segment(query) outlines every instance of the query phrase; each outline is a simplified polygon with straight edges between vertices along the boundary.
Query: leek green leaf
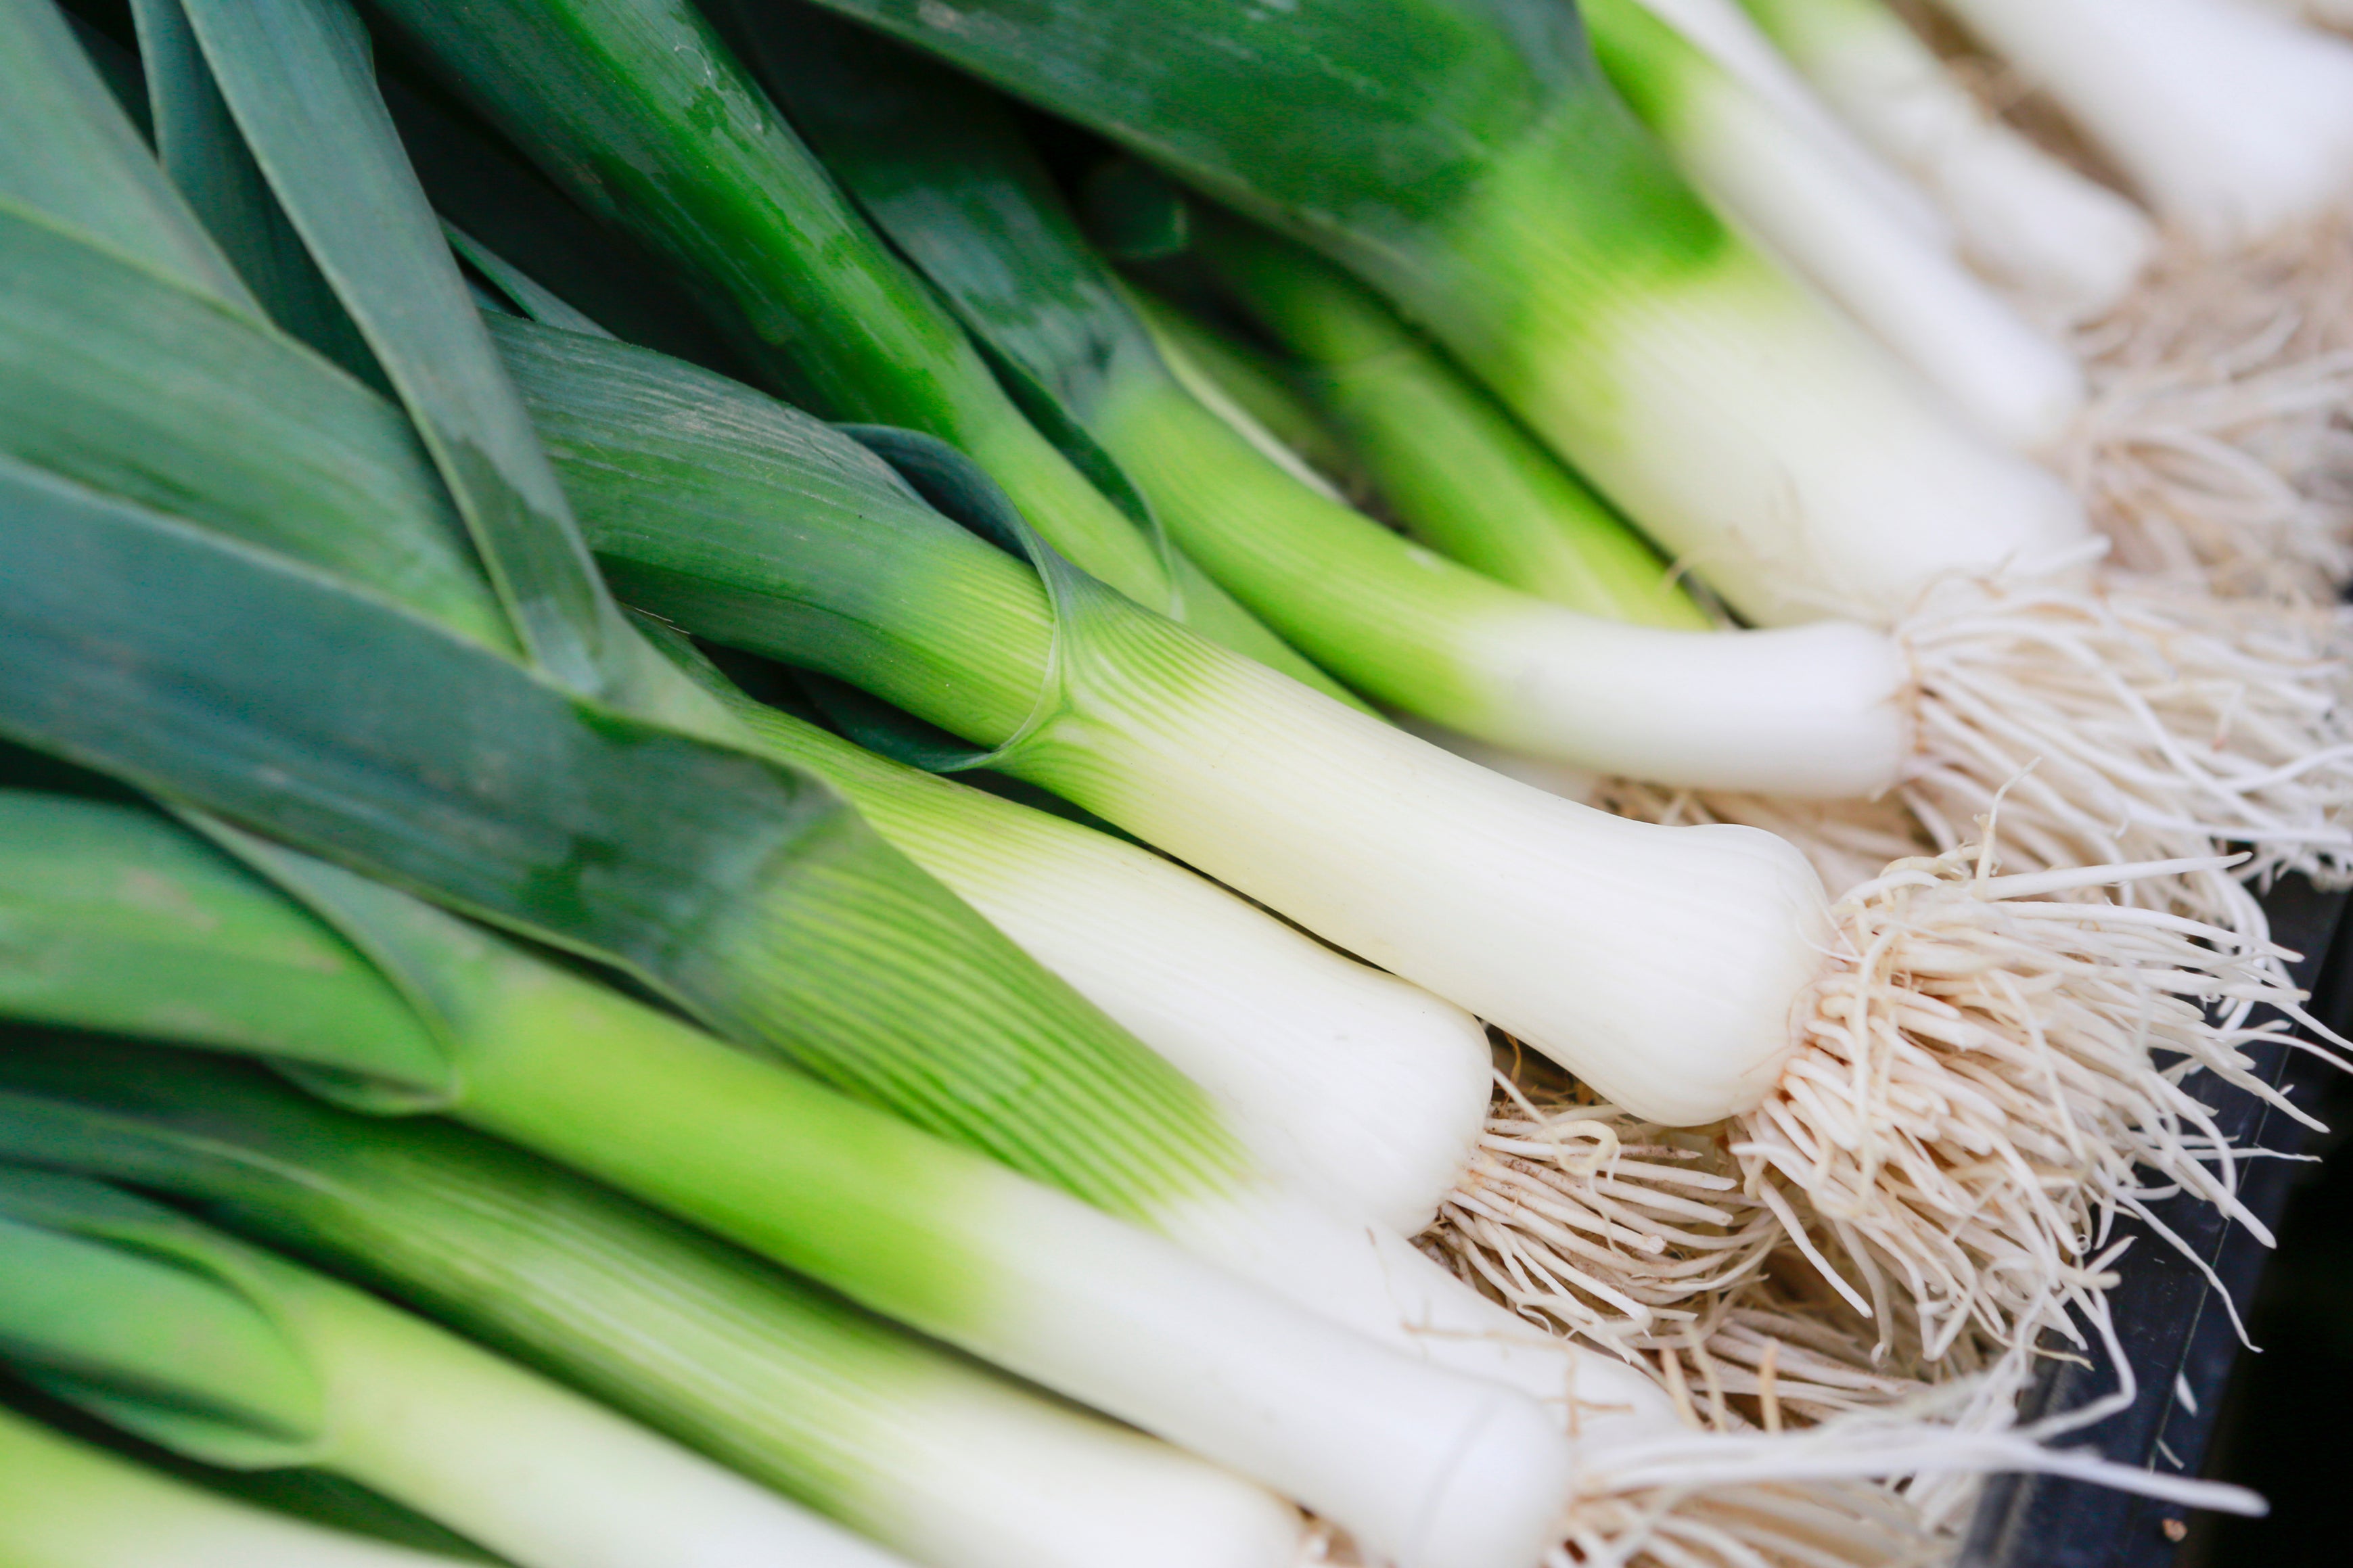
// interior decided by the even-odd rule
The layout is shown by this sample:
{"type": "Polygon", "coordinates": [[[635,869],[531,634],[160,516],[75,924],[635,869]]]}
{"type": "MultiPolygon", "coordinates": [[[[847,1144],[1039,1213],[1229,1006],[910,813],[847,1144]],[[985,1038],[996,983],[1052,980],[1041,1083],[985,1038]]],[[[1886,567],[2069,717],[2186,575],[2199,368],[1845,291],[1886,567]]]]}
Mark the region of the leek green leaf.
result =
{"type": "Polygon", "coordinates": [[[205,60],[179,0],[132,0],[158,156],[166,173],[272,319],[358,378],[385,392],[391,389],[355,327],[309,255],[251,157],[205,60]]]}
{"type": "Polygon", "coordinates": [[[0,0],[0,201],[14,203],[100,239],[164,272],[237,305],[255,309],[251,294],[161,169],[50,0],[0,0]]]}

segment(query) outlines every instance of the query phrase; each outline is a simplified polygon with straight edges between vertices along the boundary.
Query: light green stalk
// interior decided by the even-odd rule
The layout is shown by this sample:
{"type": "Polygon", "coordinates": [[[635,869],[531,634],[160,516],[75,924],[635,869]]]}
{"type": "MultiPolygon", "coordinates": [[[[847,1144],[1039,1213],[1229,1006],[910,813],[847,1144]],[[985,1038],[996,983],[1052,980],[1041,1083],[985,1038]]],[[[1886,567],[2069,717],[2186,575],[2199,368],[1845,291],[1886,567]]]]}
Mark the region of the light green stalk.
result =
{"type": "Polygon", "coordinates": [[[1356,458],[1298,384],[1295,370],[1149,289],[1131,283],[1130,298],[1172,369],[1204,403],[1216,408],[1220,398],[1293,453],[1322,482],[1359,499],[1372,494],[1372,481],[1356,458]],[[1188,367],[1198,374],[1198,379],[1187,377],[1188,367]]]}
{"type": "Polygon", "coordinates": [[[1388,503],[1413,533],[1441,553],[1500,582],[1569,608],[1632,624],[1708,630],[1711,620],[1676,584],[1656,552],[1493,400],[1359,282],[1303,248],[1228,218],[1203,225],[1199,249],[1261,322],[1309,367],[1307,383],[1350,439],[1388,503]]]}
{"type": "Polygon", "coordinates": [[[750,1568],[780,1556],[826,1568],[886,1568],[897,1560],[594,1404],[368,1295],[111,1187],[81,1179],[0,1166],[0,1352],[42,1387],[148,1439],[205,1461],[244,1469],[310,1465],[342,1474],[429,1514],[526,1568],[625,1568],[655,1556],[685,1568],[750,1568]]]}
{"type": "Polygon", "coordinates": [[[1112,1555],[1161,1568],[1282,1561],[1296,1524],[1265,1495],[1157,1443],[1026,1391],[809,1285],[510,1147],[436,1121],[364,1119],[305,1100],[263,1072],[170,1051],[19,1039],[0,1049],[0,1147],[10,1157],[172,1192],[227,1225],[375,1283],[474,1336],[531,1360],[638,1419],[921,1562],[948,1568],[1082,1568],[1112,1555]]]}
{"type": "Polygon", "coordinates": [[[79,1442],[0,1407],[0,1560],[16,1568],[459,1568],[459,1560],[416,1551],[312,1525],[173,1479],[129,1460],[79,1442]]]}
{"type": "Polygon", "coordinates": [[[384,7],[432,64],[575,196],[681,268],[767,375],[829,416],[925,429],[958,447],[1008,487],[1043,533],[1075,562],[1140,602],[1198,623],[1208,636],[1314,683],[1324,679],[1113,504],[1021,415],[961,330],[851,210],[717,36],[689,7],[659,0],[565,0],[560,5],[479,4],[461,13],[406,1],[384,7]]]}

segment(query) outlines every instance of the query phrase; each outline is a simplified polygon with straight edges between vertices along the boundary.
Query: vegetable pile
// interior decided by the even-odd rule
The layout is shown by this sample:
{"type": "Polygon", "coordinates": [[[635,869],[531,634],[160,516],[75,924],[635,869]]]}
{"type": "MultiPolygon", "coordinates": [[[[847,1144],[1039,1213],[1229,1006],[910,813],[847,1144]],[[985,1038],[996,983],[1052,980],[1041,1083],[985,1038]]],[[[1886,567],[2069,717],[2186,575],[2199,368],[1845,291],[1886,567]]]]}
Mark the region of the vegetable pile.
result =
{"type": "Polygon", "coordinates": [[[2353,45],[2240,0],[1953,0],[1938,28],[1851,0],[0,0],[0,1560],[31,1568],[501,1563],[522,1568],[1566,1567],[1855,1568],[1949,1555],[1982,1476],[2040,1469],[2208,1508],[2259,1510],[2242,1490],[2113,1464],[2013,1414],[2042,1359],[2114,1342],[2115,1221],[2182,1193],[2250,1226],[2217,1096],[2253,1095],[2308,1121],[2262,1069],[2281,1045],[2329,1056],[2257,895],[2281,877],[2353,882],[2347,496],[2353,45]],[[1968,51],[1996,55],[2040,96],[2009,113],[1968,51]]]}

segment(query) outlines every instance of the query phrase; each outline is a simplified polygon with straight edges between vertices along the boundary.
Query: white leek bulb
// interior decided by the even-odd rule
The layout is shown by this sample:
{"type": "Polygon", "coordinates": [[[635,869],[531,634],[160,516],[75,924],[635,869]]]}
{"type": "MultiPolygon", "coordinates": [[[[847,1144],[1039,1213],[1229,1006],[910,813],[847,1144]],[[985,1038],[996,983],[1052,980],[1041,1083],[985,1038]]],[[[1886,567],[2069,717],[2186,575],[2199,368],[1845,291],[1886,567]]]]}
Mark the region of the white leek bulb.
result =
{"type": "Polygon", "coordinates": [[[1591,0],[1585,12],[1605,64],[1617,73],[1620,46],[1631,53],[1624,68],[1665,74],[1673,79],[1662,93],[1631,92],[1639,107],[1694,182],[1936,386],[1965,418],[1990,437],[2026,452],[2049,448],[2063,436],[2085,400],[2084,376],[2072,355],[2032,326],[1963,265],[1948,246],[1923,236],[1786,108],[1692,46],[1672,50],[1633,36],[1643,25],[1629,0],[1591,0]]]}
{"type": "Polygon", "coordinates": [[[2227,0],[1943,0],[1944,7],[2058,102],[2122,170],[2165,219],[2210,248],[2247,245],[2337,205],[2353,193],[2353,45],[2227,0]]]}
{"type": "Polygon", "coordinates": [[[1920,182],[1957,225],[1965,255],[1984,271],[2059,321],[2089,320],[2121,302],[2147,268],[2158,248],[2156,224],[2130,201],[2067,166],[1996,117],[1949,70],[1926,43],[1879,0],[1745,0],[1749,9],[1816,89],[1870,143],[1920,182]]]}

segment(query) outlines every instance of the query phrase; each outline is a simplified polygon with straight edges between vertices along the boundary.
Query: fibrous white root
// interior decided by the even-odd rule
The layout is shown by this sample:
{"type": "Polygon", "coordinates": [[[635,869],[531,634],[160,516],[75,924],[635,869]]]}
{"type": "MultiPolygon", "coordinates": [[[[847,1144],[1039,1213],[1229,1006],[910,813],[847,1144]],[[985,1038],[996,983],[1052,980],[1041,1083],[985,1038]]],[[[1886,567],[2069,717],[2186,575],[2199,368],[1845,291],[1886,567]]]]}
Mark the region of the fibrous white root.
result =
{"type": "Polygon", "coordinates": [[[2200,583],[2217,594],[2325,605],[2353,574],[2353,219],[2336,214],[2224,257],[2176,244],[2124,306],[2075,334],[2093,395],[2057,460],[2129,569],[2200,583]]]}
{"type": "Polygon", "coordinates": [[[2261,936],[2263,917],[2241,884],[2299,871],[2327,886],[2353,879],[2353,725],[2348,725],[2346,617],[2337,610],[2219,601],[2197,589],[2102,572],[2088,585],[2069,574],[1945,579],[1927,594],[1900,630],[1916,685],[1917,763],[1903,792],[1915,816],[1945,849],[1978,838],[1998,808],[2006,861],[2022,870],[2207,858],[2219,847],[2244,847],[2250,857],[2228,874],[2215,867],[2171,879],[2137,879],[2122,895],[2261,936]]]}
{"type": "MultiPolygon", "coordinates": [[[[1854,1308],[1892,1333],[1898,1297],[1918,1333],[1917,1359],[1934,1363],[1971,1334],[2018,1350],[2106,1288],[2109,1259],[2095,1249],[2107,1217],[2177,1190],[2189,1191],[2264,1236],[2236,1196],[2234,1152],[2185,1079],[2201,1071],[2311,1121],[2253,1073],[2247,1048],[2285,1037],[2282,1018],[2248,1022],[2260,1005],[2318,1029],[2280,976],[2284,954],[2266,942],[2160,910],[2060,899],[2133,878],[2129,867],[2003,879],[1985,848],[1901,863],[1836,906],[1844,951],[1819,986],[1801,1047],[1765,1105],[1740,1119],[1734,1152],[1748,1165],[1752,1190],[1770,1196],[1782,1182],[1799,1192],[1866,1277],[1846,1280],[1818,1250],[1814,1259],[1854,1308]]],[[[1804,1219],[1785,1215],[1792,1242],[1806,1247],[1804,1219]]]]}

